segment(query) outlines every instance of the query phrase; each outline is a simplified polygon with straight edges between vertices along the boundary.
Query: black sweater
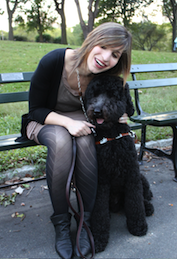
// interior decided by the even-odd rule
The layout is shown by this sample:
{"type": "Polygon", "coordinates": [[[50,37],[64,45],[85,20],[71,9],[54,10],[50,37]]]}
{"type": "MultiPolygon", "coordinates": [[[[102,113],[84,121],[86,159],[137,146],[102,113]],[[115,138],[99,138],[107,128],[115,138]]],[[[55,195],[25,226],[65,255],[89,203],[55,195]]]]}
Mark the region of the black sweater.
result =
{"type": "Polygon", "coordinates": [[[65,49],[57,49],[50,52],[43,57],[40,62],[31,80],[29,95],[29,119],[36,121],[42,124],[44,124],[45,119],[50,112],[53,111],[56,105],[58,89],[60,84],[64,63],[65,49]]]}
{"type": "MultiPolygon", "coordinates": [[[[29,113],[22,116],[22,125],[21,132],[22,136],[21,140],[27,137],[26,134],[26,127],[30,121],[35,121],[43,124],[48,114],[53,111],[56,105],[57,101],[57,95],[60,83],[64,65],[64,61],[65,53],[66,49],[57,49],[50,52],[43,57],[40,61],[37,68],[34,73],[31,81],[29,93],[29,113]]],[[[17,140],[20,141],[20,139],[17,140]]]]}

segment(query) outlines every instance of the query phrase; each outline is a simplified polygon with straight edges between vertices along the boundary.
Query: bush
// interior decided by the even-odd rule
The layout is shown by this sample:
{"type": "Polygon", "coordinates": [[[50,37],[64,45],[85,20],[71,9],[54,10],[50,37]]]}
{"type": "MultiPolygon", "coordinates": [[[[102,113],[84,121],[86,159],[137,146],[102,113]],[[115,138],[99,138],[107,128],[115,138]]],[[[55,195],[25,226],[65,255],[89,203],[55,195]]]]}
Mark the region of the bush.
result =
{"type": "Polygon", "coordinates": [[[18,35],[15,35],[14,38],[15,41],[27,41],[27,37],[18,35]]]}
{"type": "Polygon", "coordinates": [[[53,43],[57,43],[61,44],[61,37],[56,37],[58,38],[54,38],[53,43]]]}
{"type": "MultiPolygon", "coordinates": [[[[53,43],[53,37],[51,35],[47,34],[43,34],[43,42],[48,43],[53,43]]],[[[35,39],[36,42],[40,42],[40,38],[38,34],[35,39]]]]}

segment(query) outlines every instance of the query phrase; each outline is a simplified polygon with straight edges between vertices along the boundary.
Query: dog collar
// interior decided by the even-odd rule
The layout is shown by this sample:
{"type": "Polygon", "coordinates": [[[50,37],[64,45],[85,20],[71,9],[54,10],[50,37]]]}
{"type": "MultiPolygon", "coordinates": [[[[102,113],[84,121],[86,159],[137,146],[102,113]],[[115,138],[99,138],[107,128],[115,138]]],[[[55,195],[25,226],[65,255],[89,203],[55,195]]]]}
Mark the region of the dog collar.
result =
{"type": "Polygon", "coordinates": [[[116,140],[121,138],[125,136],[129,136],[133,138],[135,137],[135,133],[133,131],[129,131],[131,132],[119,134],[117,137],[113,138],[107,138],[103,137],[103,139],[99,141],[95,142],[96,145],[103,144],[107,143],[109,141],[116,140]]]}

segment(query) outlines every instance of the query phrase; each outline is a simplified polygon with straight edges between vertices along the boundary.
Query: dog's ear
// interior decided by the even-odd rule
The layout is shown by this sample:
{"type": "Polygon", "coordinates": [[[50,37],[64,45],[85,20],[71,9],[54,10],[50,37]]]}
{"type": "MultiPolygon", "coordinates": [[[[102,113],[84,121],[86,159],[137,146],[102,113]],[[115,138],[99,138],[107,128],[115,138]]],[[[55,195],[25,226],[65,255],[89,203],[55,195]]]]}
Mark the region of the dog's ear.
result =
{"type": "Polygon", "coordinates": [[[133,115],[135,110],[134,107],[131,97],[128,84],[126,82],[125,86],[125,90],[126,102],[126,113],[127,113],[129,117],[133,115]]]}

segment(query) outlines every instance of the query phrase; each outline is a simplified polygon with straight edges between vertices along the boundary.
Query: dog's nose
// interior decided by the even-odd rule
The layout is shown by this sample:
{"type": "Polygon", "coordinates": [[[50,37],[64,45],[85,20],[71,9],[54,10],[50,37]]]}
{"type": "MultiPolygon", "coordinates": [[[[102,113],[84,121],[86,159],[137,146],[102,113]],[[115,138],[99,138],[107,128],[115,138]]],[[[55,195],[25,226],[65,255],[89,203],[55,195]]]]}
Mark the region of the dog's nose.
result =
{"type": "Polygon", "coordinates": [[[94,116],[98,116],[97,117],[102,115],[102,112],[100,108],[96,107],[94,110],[94,116]]]}

